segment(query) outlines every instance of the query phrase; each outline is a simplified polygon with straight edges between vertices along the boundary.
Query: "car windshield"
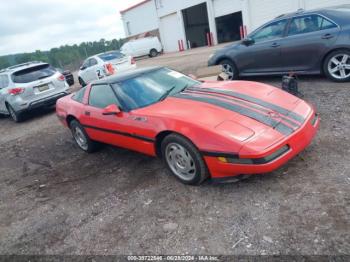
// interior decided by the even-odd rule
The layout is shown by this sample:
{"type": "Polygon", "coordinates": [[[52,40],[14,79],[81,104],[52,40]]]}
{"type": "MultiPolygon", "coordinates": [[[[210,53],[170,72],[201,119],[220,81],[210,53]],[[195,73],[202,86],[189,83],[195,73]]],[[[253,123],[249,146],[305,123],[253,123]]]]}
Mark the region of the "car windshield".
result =
{"type": "Polygon", "coordinates": [[[24,69],[13,73],[12,78],[14,83],[28,83],[42,79],[49,77],[53,75],[57,72],[55,68],[52,67],[48,64],[44,64],[42,65],[36,66],[24,69]]]}
{"type": "Polygon", "coordinates": [[[133,78],[122,81],[112,85],[119,97],[122,106],[125,111],[128,111],[147,106],[155,103],[166,98],[168,96],[179,92],[188,87],[201,84],[199,82],[192,79],[187,76],[175,71],[166,68],[163,68],[145,73],[133,78]]]}
{"type": "Polygon", "coordinates": [[[120,52],[114,51],[116,52],[111,52],[102,54],[97,57],[101,58],[104,61],[109,61],[117,59],[123,58],[125,55],[120,52]]]}

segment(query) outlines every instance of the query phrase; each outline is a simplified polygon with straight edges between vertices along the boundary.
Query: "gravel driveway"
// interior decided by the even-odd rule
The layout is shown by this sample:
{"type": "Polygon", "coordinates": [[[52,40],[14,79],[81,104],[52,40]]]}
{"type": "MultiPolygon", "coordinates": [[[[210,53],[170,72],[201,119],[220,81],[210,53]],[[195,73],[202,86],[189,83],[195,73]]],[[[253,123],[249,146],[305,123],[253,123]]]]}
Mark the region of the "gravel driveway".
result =
{"type": "MultiPolygon", "coordinates": [[[[249,255],[268,254],[350,254],[350,95],[350,84],[337,84],[319,77],[305,77],[300,80],[301,90],[307,100],[317,107],[322,120],[320,132],[309,148],[281,169],[268,175],[259,175],[235,184],[214,185],[209,183],[196,187],[182,185],[166,173],[161,161],[126,150],[107,146],[95,154],[88,155],[79,150],[74,144],[69,131],[61,126],[52,109],[32,113],[24,123],[16,124],[7,118],[0,118],[0,254],[217,254],[245,254],[249,255]]],[[[280,78],[256,78],[255,80],[276,85],[280,85],[280,78]]]]}

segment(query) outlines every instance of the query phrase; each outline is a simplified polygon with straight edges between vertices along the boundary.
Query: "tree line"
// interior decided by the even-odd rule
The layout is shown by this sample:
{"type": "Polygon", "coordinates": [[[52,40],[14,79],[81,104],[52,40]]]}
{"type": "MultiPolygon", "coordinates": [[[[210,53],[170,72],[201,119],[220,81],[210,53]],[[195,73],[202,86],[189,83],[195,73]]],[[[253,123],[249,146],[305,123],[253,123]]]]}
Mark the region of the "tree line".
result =
{"type": "Polygon", "coordinates": [[[113,50],[117,50],[121,47],[124,42],[124,39],[115,39],[108,41],[101,39],[100,41],[88,42],[84,42],[80,44],[68,45],[61,46],[57,48],[53,48],[48,51],[44,51],[38,50],[34,52],[30,53],[22,53],[4,56],[0,56],[0,69],[7,68],[7,67],[31,61],[41,61],[46,62],[52,65],[52,66],[64,69],[75,70],[80,66],[83,60],[90,56],[100,53],[113,50]]]}

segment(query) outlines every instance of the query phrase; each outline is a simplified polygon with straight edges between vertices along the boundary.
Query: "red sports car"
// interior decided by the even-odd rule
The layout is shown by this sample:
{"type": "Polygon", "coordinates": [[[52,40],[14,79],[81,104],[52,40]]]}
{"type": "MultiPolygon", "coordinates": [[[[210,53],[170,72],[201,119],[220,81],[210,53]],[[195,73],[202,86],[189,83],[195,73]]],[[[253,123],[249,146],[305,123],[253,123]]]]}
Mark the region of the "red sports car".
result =
{"type": "Polygon", "coordinates": [[[86,152],[94,151],[98,142],[105,143],[134,150],[145,154],[162,158],[173,175],[185,184],[199,184],[207,178],[222,180],[238,176],[271,172],[287,162],[309,145],[316,133],[319,125],[319,119],[312,106],[300,99],[274,87],[262,83],[243,81],[211,82],[200,82],[178,72],[162,67],[154,67],[135,70],[100,80],[73,94],[57,100],[57,116],[65,126],[69,127],[78,146],[86,152]]]}

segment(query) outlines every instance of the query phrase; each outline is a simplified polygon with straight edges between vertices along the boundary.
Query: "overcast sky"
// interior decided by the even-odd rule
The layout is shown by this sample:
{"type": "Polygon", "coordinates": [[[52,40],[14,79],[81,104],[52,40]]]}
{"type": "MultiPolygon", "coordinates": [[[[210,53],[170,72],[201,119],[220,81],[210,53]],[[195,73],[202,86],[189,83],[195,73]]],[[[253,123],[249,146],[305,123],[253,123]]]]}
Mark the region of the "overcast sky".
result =
{"type": "Polygon", "coordinates": [[[143,0],[9,0],[0,0],[0,56],[3,55],[24,52],[31,52],[37,50],[48,50],[53,47],[58,47],[65,44],[78,44],[84,41],[88,41],[99,40],[104,37],[107,40],[115,38],[121,38],[125,36],[119,12],[120,11],[143,0]]]}

